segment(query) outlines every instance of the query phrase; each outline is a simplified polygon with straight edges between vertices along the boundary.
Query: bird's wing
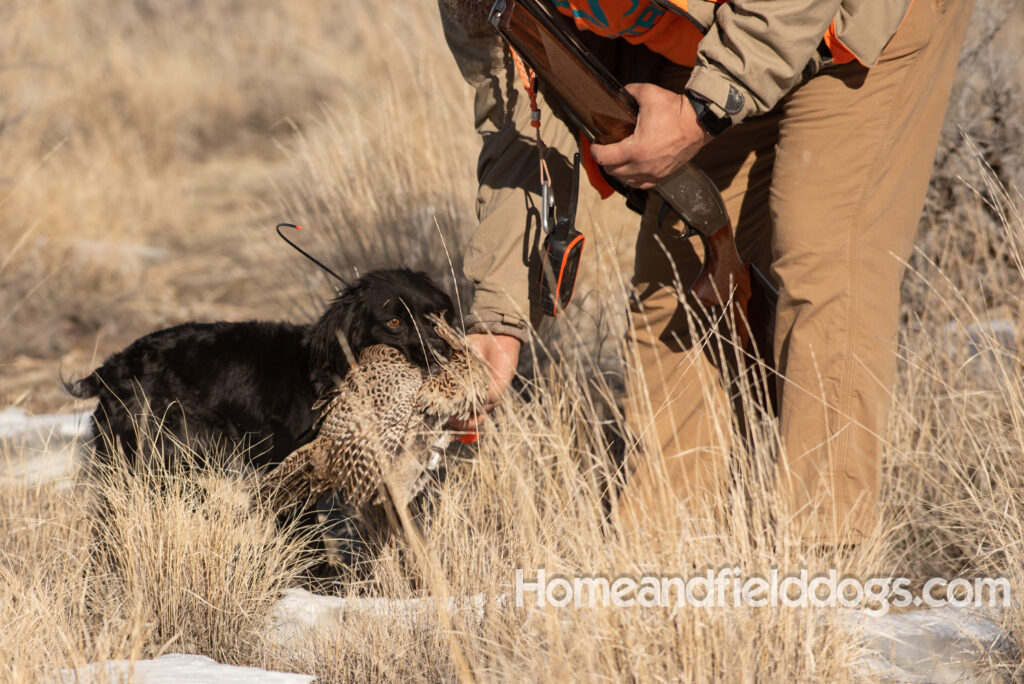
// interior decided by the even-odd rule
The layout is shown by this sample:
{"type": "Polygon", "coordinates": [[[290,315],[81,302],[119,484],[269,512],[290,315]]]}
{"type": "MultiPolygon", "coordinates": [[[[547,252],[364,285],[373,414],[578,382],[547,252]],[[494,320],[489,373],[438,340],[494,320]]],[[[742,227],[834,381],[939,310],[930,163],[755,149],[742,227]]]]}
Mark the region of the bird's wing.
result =
{"type": "Polygon", "coordinates": [[[316,440],[300,447],[291,454],[275,468],[261,478],[258,489],[258,498],[267,504],[271,510],[278,511],[298,505],[313,495],[311,473],[313,466],[312,458],[316,445],[316,440]]]}
{"type": "Polygon", "coordinates": [[[348,504],[358,509],[374,499],[383,480],[383,473],[389,469],[400,448],[404,432],[413,408],[413,399],[422,382],[422,371],[410,363],[395,349],[381,345],[374,345],[361,352],[359,364],[351,369],[344,379],[338,396],[325,412],[317,439],[322,456],[310,474],[314,489],[325,494],[337,491],[348,504]]]}

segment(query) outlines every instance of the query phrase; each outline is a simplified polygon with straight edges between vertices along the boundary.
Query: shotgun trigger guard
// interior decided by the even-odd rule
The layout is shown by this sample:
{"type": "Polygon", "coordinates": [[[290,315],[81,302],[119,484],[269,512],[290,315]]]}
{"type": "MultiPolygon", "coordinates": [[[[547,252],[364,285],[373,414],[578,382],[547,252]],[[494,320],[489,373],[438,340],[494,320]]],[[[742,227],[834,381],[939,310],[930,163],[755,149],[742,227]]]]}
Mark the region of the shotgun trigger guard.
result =
{"type": "Polygon", "coordinates": [[[665,201],[659,209],[658,220],[658,227],[663,229],[665,220],[670,213],[679,219],[684,227],[683,231],[674,237],[675,240],[688,240],[695,237],[699,238],[703,247],[704,257],[701,262],[701,266],[699,272],[693,281],[687,288],[686,293],[691,292],[694,288],[708,272],[708,259],[711,247],[707,236],[690,225],[665,201]]]}
{"type": "Polygon", "coordinates": [[[667,202],[663,202],[659,210],[657,222],[659,228],[665,228],[665,221],[668,217],[670,213],[677,218],[684,225],[684,230],[673,238],[678,240],[687,239],[694,237],[704,237],[701,233],[695,229],[680,216],[667,202]]]}

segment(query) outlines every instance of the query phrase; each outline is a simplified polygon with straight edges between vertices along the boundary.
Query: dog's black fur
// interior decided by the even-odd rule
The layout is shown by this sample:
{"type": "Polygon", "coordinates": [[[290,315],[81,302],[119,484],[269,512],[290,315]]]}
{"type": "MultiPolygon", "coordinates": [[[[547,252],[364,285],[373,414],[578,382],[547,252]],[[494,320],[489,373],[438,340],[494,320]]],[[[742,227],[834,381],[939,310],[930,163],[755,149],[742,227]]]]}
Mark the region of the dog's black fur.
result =
{"type": "Polygon", "coordinates": [[[163,440],[166,434],[200,451],[218,444],[225,448],[243,447],[247,464],[257,469],[278,463],[312,437],[316,413],[313,405],[336,385],[363,348],[378,343],[394,346],[415,363],[427,368],[435,356],[447,358],[451,351],[426,318],[428,314],[452,316],[452,300],[424,274],[404,269],[371,271],[343,290],[317,321],[307,326],[276,322],[242,322],[188,323],[145,335],[108,359],[82,381],[64,383],[68,392],[78,398],[100,397],[92,417],[95,452],[99,463],[111,462],[117,442],[134,466],[147,451],[137,438],[139,425],[155,436],[168,466],[172,464],[174,450],[163,440]],[[348,343],[345,351],[339,339],[348,343]]]}

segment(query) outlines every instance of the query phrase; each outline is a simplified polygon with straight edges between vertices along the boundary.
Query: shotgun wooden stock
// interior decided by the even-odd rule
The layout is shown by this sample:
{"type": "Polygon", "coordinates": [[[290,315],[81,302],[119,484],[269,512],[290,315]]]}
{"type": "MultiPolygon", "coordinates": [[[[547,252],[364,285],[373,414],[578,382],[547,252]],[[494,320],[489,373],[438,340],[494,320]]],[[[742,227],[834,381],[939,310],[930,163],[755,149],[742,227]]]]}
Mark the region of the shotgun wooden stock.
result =
{"type": "MultiPolygon", "coordinates": [[[[534,0],[497,0],[491,12],[491,23],[532,69],[546,88],[557,96],[571,120],[590,140],[602,144],[615,143],[633,134],[638,108],[635,100],[568,27],[566,19],[547,4],[534,0]]],[[[721,196],[711,181],[700,171],[689,166],[659,184],[655,189],[690,228],[683,237],[699,236],[705,248],[704,265],[700,275],[690,290],[705,306],[721,306],[723,302],[730,302],[733,324],[744,348],[750,340],[748,305],[751,295],[750,264],[740,258],[721,196]]]]}

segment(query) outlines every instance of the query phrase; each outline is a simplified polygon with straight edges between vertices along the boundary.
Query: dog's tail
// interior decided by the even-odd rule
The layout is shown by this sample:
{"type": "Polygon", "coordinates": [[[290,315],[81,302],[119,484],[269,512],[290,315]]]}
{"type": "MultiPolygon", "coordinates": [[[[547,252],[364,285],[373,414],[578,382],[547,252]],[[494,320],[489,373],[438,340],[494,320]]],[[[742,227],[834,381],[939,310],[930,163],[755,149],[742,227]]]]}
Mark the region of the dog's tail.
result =
{"type": "Polygon", "coordinates": [[[102,383],[95,371],[89,375],[79,380],[67,380],[61,376],[60,381],[66,392],[77,399],[85,399],[95,397],[99,395],[102,383]]]}

